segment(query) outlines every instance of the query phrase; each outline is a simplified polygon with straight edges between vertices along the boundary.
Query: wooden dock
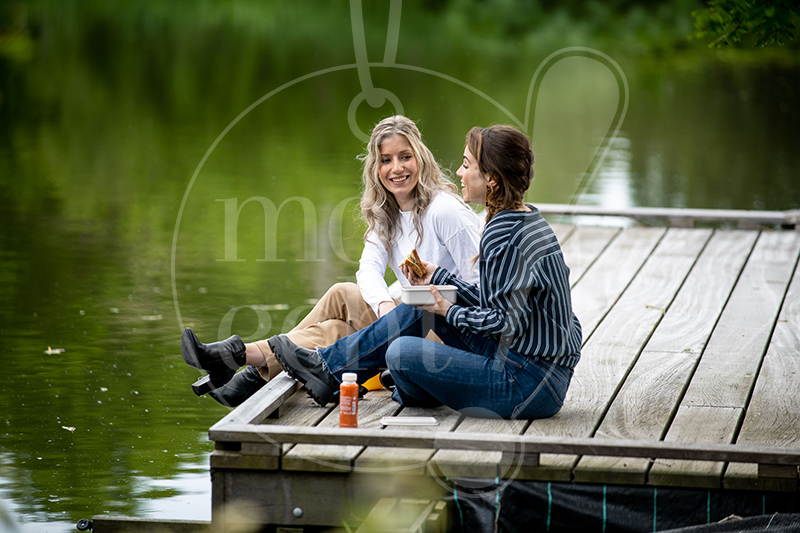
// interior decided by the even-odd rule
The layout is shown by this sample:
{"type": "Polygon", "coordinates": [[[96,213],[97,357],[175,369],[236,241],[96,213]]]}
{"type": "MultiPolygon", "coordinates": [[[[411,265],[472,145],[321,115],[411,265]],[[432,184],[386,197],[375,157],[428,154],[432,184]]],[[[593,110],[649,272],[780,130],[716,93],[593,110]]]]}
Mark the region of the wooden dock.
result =
{"type": "MultiPolygon", "coordinates": [[[[554,223],[569,268],[574,310],[582,323],[584,335],[582,354],[561,412],[548,420],[521,421],[466,418],[449,409],[403,409],[383,391],[370,392],[360,403],[359,429],[338,429],[338,407],[319,407],[283,373],[209,430],[216,447],[211,457],[213,518],[217,522],[235,501],[236,511],[262,523],[298,526],[357,524],[381,498],[415,497],[435,500],[448,492],[446,478],[526,480],[736,490],[797,491],[800,454],[800,231],[792,229],[795,219],[760,218],[743,216],[738,224],[752,229],[634,226],[621,228],[554,223]],[[436,427],[384,428],[379,419],[389,415],[432,415],[440,422],[436,427]]],[[[671,211],[650,216],[686,226],[686,219],[671,211]]]]}

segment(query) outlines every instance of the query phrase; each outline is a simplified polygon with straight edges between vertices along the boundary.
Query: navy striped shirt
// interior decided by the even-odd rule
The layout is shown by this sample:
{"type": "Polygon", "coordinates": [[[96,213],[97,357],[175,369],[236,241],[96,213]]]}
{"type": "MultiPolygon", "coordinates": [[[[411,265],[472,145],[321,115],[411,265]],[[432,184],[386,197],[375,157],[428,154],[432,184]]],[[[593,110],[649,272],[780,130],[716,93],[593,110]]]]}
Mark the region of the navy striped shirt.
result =
{"type": "Polygon", "coordinates": [[[480,288],[465,282],[442,268],[437,269],[430,282],[437,285],[450,284],[458,287],[458,300],[450,308],[445,317],[448,323],[465,331],[480,334],[497,341],[501,351],[510,349],[522,355],[541,358],[568,368],[573,368],[579,360],[582,335],[580,323],[572,311],[569,272],[555,234],[534,206],[528,205],[531,211],[503,211],[494,216],[486,226],[480,242],[480,288]]]}

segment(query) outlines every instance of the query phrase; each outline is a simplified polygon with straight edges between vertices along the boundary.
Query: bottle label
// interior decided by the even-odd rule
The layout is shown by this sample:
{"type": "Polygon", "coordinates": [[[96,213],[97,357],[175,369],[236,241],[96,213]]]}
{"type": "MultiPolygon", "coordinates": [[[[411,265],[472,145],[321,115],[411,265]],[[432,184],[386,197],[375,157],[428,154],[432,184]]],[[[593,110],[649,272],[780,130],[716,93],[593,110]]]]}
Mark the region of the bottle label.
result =
{"type": "Polygon", "coordinates": [[[353,387],[342,386],[340,393],[340,427],[357,427],[358,397],[357,398],[358,390],[357,385],[353,387]]]}

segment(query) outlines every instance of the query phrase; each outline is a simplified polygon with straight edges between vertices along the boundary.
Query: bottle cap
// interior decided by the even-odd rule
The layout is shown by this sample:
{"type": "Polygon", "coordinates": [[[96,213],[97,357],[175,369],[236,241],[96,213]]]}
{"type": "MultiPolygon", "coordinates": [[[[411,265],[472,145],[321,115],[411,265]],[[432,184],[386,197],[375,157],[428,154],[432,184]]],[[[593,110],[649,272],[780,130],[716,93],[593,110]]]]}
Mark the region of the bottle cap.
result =
{"type": "Polygon", "coordinates": [[[357,374],[355,373],[343,373],[342,378],[344,382],[356,382],[357,380],[357,374]]]}

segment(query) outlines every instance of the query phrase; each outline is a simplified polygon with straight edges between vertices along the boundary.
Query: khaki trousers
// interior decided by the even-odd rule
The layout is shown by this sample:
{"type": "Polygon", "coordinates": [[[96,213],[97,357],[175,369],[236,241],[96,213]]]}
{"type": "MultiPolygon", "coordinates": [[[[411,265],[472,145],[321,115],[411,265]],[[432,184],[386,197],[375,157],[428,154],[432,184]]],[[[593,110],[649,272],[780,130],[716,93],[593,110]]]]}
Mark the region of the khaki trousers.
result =
{"type": "MultiPolygon", "coordinates": [[[[355,283],[337,283],[331,287],[302,321],[287,334],[288,338],[299,346],[310,349],[327,347],[339,339],[360,330],[376,321],[377,317],[371,307],[364,301],[359,288],[355,283]]],[[[267,381],[282,371],[266,339],[255,343],[264,355],[267,366],[257,367],[260,374],[267,381]]]]}

